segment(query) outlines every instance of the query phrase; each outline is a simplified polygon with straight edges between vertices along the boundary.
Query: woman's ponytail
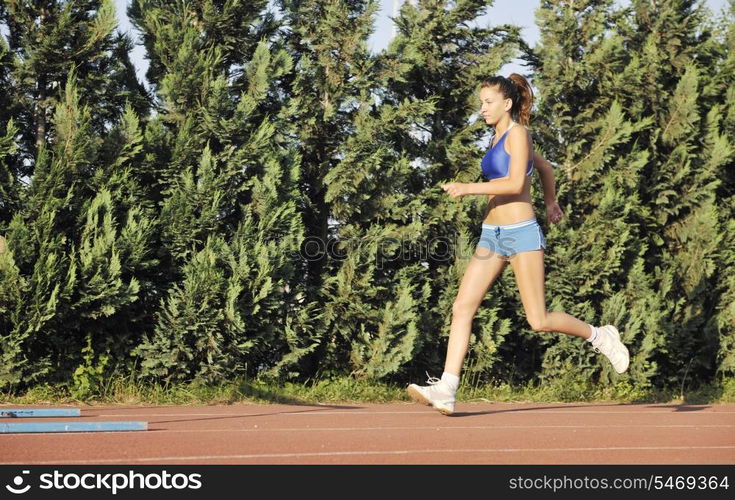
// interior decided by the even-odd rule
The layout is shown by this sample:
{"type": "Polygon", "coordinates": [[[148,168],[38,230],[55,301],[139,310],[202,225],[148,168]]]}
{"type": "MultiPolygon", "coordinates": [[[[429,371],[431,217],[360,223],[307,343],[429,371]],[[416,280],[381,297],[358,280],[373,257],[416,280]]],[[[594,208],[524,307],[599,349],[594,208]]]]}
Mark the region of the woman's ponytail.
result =
{"type": "Polygon", "coordinates": [[[514,102],[513,107],[511,111],[512,115],[517,116],[517,119],[522,125],[527,126],[530,122],[530,116],[533,103],[533,91],[528,81],[521,74],[513,73],[507,78],[515,84],[518,92],[518,102],[514,102]]]}

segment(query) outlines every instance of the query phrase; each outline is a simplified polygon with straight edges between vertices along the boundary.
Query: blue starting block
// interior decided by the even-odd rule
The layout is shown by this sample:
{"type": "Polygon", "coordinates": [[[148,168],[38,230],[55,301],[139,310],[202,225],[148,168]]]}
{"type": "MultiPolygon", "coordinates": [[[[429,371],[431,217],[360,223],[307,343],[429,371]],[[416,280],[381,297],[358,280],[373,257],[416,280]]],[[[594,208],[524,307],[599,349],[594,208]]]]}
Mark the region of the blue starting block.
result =
{"type": "MultiPolygon", "coordinates": [[[[109,432],[132,431],[146,431],[148,427],[147,421],[105,421],[83,422],[76,421],[48,422],[11,422],[5,423],[0,420],[0,434],[15,433],[55,433],[78,432],[109,432]]],[[[73,417],[81,417],[80,408],[0,408],[0,416],[8,419],[21,418],[73,417]]]]}
{"type": "Polygon", "coordinates": [[[0,408],[0,417],[21,418],[52,417],[80,417],[80,408],[74,408],[33,409],[29,408],[0,408]]]}
{"type": "Polygon", "coordinates": [[[26,423],[0,423],[0,433],[56,433],[79,432],[108,432],[131,431],[147,431],[147,422],[143,421],[107,421],[105,422],[66,422],[26,423]]]}

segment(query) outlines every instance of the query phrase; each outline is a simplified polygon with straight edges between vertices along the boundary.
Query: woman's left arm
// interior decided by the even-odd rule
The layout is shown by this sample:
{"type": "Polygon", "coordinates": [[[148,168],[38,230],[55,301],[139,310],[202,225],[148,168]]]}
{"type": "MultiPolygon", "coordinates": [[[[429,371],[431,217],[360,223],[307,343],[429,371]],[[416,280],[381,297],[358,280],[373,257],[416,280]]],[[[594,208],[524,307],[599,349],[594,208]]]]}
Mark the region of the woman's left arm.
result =
{"type": "Polygon", "coordinates": [[[560,222],[564,215],[556,199],[555,179],[552,165],[544,158],[536,152],[534,152],[534,165],[539,172],[539,176],[542,184],[544,201],[546,209],[546,213],[549,223],[556,224],[560,222]]]}

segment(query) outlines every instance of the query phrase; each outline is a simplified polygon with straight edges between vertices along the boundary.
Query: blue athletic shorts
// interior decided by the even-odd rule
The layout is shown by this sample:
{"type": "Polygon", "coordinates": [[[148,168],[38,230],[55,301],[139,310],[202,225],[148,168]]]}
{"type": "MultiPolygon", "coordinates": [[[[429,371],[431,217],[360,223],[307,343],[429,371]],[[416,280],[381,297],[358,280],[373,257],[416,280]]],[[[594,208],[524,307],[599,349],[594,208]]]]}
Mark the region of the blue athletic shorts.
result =
{"type": "Polygon", "coordinates": [[[509,258],[518,253],[537,250],[546,248],[543,232],[536,219],[534,218],[528,220],[508,225],[491,225],[483,223],[480,239],[477,246],[486,248],[503,257],[509,258]]]}

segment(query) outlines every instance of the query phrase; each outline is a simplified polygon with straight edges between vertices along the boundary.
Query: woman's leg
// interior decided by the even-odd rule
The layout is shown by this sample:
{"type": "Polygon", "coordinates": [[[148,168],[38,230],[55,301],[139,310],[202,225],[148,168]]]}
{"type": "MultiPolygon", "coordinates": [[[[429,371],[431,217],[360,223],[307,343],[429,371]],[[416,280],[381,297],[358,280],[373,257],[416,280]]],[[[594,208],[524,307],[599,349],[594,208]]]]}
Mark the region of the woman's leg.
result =
{"type": "Polygon", "coordinates": [[[489,288],[505,268],[507,261],[499,255],[484,247],[478,247],[475,252],[463,275],[457,296],[453,304],[452,317],[444,371],[459,376],[467,352],[473,318],[489,288]]]}
{"type": "Polygon", "coordinates": [[[590,325],[564,312],[550,312],[546,310],[545,288],[544,251],[540,250],[517,253],[510,260],[528,322],[534,331],[555,331],[586,339],[590,337],[591,331],[590,325]]]}
{"type": "Polygon", "coordinates": [[[411,398],[418,402],[432,406],[445,415],[452,415],[454,411],[455,395],[459,382],[459,376],[468,347],[472,321],[475,313],[490,286],[505,268],[507,261],[485,247],[478,247],[463,275],[457,296],[453,305],[453,313],[444,372],[441,379],[429,380],[429,386],[421,386],[411,383],[406,389],[411,398]]]}
{"type": "Polygon", "coordinates": [[[514,272],[528,322],[534,331],[555,331],[588,339],[597,352],[604,354],[611,362],[616,372],[621,373],[625,372],[629,365],[629,352],[620,339],[620,335],[617,329],[611,325],[606,325],[595,329],[596,336],[592,339],[592,326],[564,312],[548,312],[545,305],[543,251],[538,250],[518,253],[511,260],[511,265],[514,272]]]}

